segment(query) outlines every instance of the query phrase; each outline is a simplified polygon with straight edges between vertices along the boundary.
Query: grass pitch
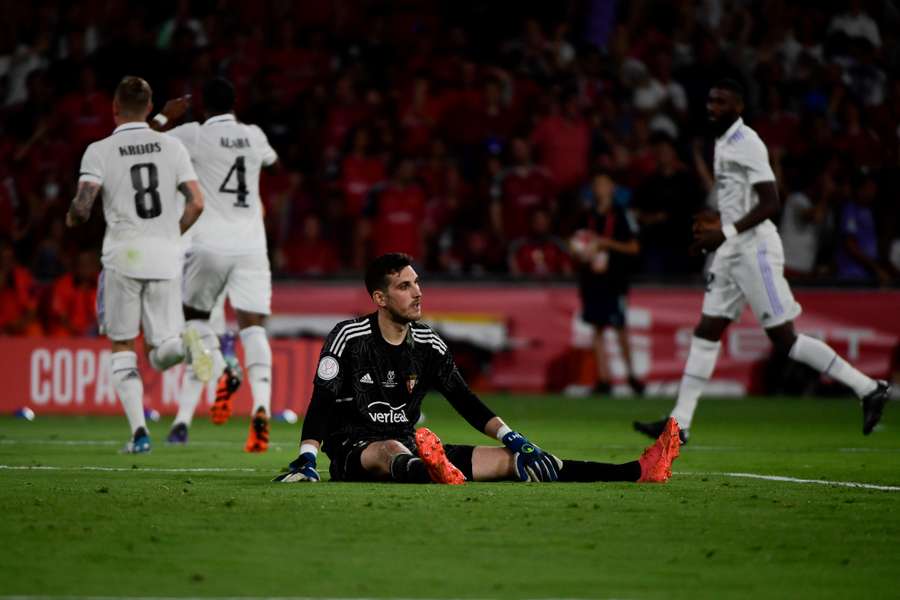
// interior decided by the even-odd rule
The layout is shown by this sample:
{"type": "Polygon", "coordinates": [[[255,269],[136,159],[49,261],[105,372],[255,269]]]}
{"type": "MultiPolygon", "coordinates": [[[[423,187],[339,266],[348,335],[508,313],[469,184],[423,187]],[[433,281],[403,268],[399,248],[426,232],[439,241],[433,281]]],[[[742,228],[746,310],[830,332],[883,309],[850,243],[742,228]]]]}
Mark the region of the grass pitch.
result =
{"type": "MultiPolygon", "coordinates": [[[[166,447],[163,442],[169,422],[150,424],[155,447],[149,456],[117,455],[127,436],[124,418],[39,417],[34,423],[0,418],[0,595],[183,597],[187,596],[473,598],[897,598],[900,580],[900,406],[888,405],[882,428],[869,437],[861,436],[861,412],[853,400],[774,399],[703,401],[688,445],[675,465],[676,476],[666,485],[608,484],[468,484],[460,487],[377,484],[271,484],[268,480],[294,457],[300,426],[274,423],[270,453],[250,457],[241,451],[247,425],[244,418],[216,428],[203,419],[194,425],[189,447],[166,447]],[[873,484],[884,489],[749,478],[745,475],[873,484]]],[[[515,428],[558,456],[619,462],[635,459],[649,441],[630,431],[630,420],[660,417],[672,403],[668,400],[613,400],[499,396],[485,400],[515,428]]],[[[447,442],[487,442],[436,396],[426,401],[427,424],[447,442]]]]}

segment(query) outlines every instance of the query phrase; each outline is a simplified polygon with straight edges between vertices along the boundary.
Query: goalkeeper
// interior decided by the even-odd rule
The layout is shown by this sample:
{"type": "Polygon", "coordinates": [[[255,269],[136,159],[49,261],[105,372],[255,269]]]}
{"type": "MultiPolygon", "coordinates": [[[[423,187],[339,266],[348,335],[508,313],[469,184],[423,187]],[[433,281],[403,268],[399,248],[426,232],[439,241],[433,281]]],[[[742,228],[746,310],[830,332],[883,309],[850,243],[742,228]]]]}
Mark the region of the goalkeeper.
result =
{"type": "Polygon", "coordinates": [[[329,456],[331,481],[382,481],[459,484],[468,481],[594,482],[607,481],[664,482],[671,476],[671,464],[679,452],[679,431],[674,419],[638,460],[622,464],[562,460],[542,449],[505,424],[469,388],[459,372],[444,341],[431,328],[418,322],[422,314],[422,292],[410,256],[393,252],[376,258],[366,269],[365,285],[378,310],[374,313],[338,324],[326,338],[320,355],[311,401],[303,424],[299,457],[273,481],[284,482],[319,481],[316,458],[320,448],[329,456]],[[415,430],[423,398],[430,389],[437,389],[474,428],[501,442],[502,446],[442,445],[437,436],[426,428],[415,430]]]}

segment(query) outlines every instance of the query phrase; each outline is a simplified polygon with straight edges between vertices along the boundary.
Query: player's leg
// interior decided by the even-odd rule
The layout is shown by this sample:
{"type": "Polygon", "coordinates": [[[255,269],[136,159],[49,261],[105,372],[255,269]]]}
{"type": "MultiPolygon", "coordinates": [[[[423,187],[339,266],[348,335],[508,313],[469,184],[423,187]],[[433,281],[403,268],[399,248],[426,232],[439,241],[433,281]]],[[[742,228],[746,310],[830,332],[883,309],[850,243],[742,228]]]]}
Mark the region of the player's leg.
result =
{"type": "Polygon", "coordinates": [[[793,321],[801,312],[801,308],[794,298],[790,287],[783,274],[783,252],[780,239],[773,237],[760,242],[755,251],[754,260],[744,260],[741,280],[745,282],[747,298],[758,320],[762,325],[777,351],[809,366],[849,387],[863,402],[864,421],[863,432],[868,435],[880,419],[885,404],[889,395],[890,387],[887,382],[877,381],[863,374],[841,357],[825,342],[804,334],[796,335],[793,321]]]}
{"type": "MultiPolygon", "coordinates": [[[[681,441],[677,424],[670,418],[655,442],[647,448],[638,460],[619,464],[579,460],[561,459],[558,482],[615,482],[622,481],[663,483],[671,476],[671,465],[680,452],[681,441]]],[[[455,465],[472,481],[518,481],[514,455],[506,447],[472,446],[457,446],[447,445],[447,454],[455,465]]]]}
{"type": "MultiPolygon", "coordinates": [[[[731,273],[733,258],[716,253],[709,270],[700,321],[695,329],[679,388],[676,405],[670,415],[678,421],[682,442],[687,442],[694,414],[700,397],[715,368],[721,344],[720,340],[729,324],[740,316],[745,304],[743,292],[734,280],[731,273]]],[[[658,421],[648,422],[635,421],[633,425],[636,430],[654,438],[662,434],[668,419],[658,421]]]]}
{"type": "MultiPolygon", "coordinates": [[[[209,353],[211,369],[207,380],[220,380],[225,363],[219,348],[219,341],[209,324],[210,311],[218,296],[223,293],[230,264],[227,259],[201,250],[193,250],[186,255],[184,269],[180,309],[186,322],[186,331],[192,331],[192,342],[201,344],[209,353]]],[[[183,443],[187,441],[187,432],[207,382],[199,376],[193,364],[188,363],[185,368],[178,400],[179,409],[168,438],[172,443],[183,443]]],[[[217,401],[212,410],[213,422],[219,424],[226,422],[230,412],[230,394],[227,403],[227,410],[219,410],[219,395],[217,389],[217,401]]]]}
{"type": "Polygon", "coordinates": [[[112,342],[111,367],[111,376],[113,387],[123,407],[131,431],[131,439],[124,450],[132,454],[150,451],[150,441],[144,414],[143,399],[143,384],[138,368],[138,359],[135,349],[135,339],[140,331],[142,282],[121,275],[105,268],[99,279],[97,302],[98,321],[102,331],[112,342]]]}
{"type": "Polygon", "coordinates": [[[630,339],[628,334],[627,325],[627,304],[625,295],[621,295],[617,297],[617,304],[611,324],[615,332],[619,348],[626,368],[627,376],[627,381],[635,394],[642,395],[644,391],[645,387],[644,383],[637,377],[632,355],[630,339]]]}
{"type": "Polygon", "coordinates": [[[229,275],[227,289],[230,301],[236,312],[244,354],[246,375],[250,384],[253,401],[250,430],[245,448],[247,452],[265,452],[268,446],[268,422],[271,412],[272,368],[272,352],[264,325],[271,310],[271,276],[268,259],[265,255],[248,255],[239,257],[235,267],[229,275]]]}

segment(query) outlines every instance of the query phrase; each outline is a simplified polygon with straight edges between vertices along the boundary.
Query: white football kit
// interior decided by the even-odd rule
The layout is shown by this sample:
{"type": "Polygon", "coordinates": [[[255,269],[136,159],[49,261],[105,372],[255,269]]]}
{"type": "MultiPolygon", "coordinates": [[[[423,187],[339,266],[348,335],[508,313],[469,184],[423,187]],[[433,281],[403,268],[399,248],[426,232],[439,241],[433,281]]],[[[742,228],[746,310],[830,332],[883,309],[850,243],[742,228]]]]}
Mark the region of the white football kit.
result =
{"type": "Polygon", "coordinates": [[[198,179],[187,151],[179,140],[152,130],[145,123],[131,122],[117,127],[111,135],[88,146],[82,159],[79,180],[100,185],[106,226],[101,260],[103,267],[98,288],[98,319],[102,332],[115,342],[137,338],[142,324],[146,340],[154,347],[169,338],[179,336],[184,324],[180,303],[181,235],[179,223],[184,207],[178,196],[178,185],[198,179]]]}
{"type": "MultiPolygon", "coordinates": [[[[725,241],[716,251],[707,276],[707,285],[702,314],[734,320],[740,317],[745,305],[749,303],[759,323],[766,329],[777,326],[794,319],[801,313],[801,307],[795,300],[783,273],[784,257],[782,242],[775,226],[769,219],[725,241]]],[[[769,164],[766,147],[755,131],[749,127],[739,118],[715,143],[714,166],[717,200],[723,226],[735,223],[748,213],[759,201],[754,184],[770,181],[775,183],[775,176],[769,164]]]]}
{"type": "Polygon", "coordinates": [[[259,127],[237,122],[233,114],[224,114],[209,118],[202,124],[189,122],[168,132],[183,142],[193,160],[205,198],[205,209],[193,228],[184,268],[183,299],[185,305],[206,312],[213,310],[219,296],[225,291],[233,307],[243,311],[266,315],[271,313],[271,279],[259,186],[260,168],[273,164],[279,158],[259,127]]]}

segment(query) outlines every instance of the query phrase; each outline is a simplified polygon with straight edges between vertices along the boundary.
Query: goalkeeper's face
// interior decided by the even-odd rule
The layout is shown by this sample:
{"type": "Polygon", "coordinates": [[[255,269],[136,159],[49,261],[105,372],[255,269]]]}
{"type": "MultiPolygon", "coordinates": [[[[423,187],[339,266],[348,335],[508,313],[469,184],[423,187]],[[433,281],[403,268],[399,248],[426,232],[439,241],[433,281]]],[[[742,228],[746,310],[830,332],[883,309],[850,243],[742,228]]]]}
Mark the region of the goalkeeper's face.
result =
{"type": "Polygon", "coordinates": [[[389,274],[389,284],[379,304],[383,308],[389,313],[393,321],[400,323],[407,323],[419,320],[422,314],[421,300],[422,294],[417,273],[411,266],[407,266],[398,273],[389,274]]]}

